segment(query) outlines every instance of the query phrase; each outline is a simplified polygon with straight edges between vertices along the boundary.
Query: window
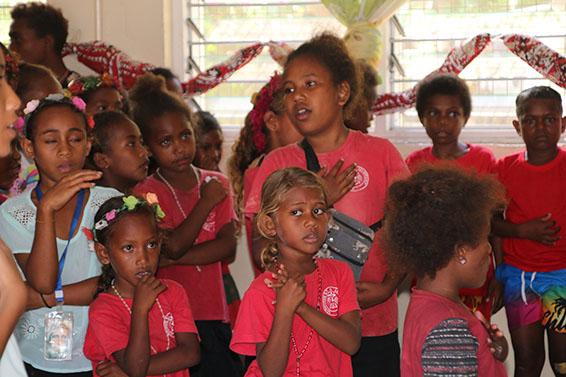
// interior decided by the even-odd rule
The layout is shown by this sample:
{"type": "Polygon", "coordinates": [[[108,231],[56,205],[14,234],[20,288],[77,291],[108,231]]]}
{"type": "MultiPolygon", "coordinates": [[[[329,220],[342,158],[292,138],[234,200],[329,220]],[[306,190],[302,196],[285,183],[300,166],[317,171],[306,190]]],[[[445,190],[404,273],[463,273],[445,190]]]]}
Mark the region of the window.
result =
{"type": "Polygon", "coordinates": [[[9,31],[11,22],[11,18],[10,13],[13,6],[19,3],[26,2],[25,0],[0,0],[0,33],[1,37],[0,42],[8,46],[10,42],[9,37],[9,31]]]}
{"type": "MultiPolygon", "coordinates": [[[[332,30],[339,35],[343,35],[344,27],[336,21],[319,1],[279,0],[245,0],[241,1],[221,0],[212,2],[201,0],[187,1],[188,11],[188,19],[189,57],[194,61],[189,69],[193,74],[197,72],[197,67],[203,70],[223,61],[240,49],[259,41],[266,42],[271,40],[285,42],[295,48],[318,31],[332,30]]],[[[246,114],[251,108],[250,97],[267,82],[275,70],[282,71],[269,55],[267,46],[260,55],[236,73],[228,80],[205,94],[194,98],[200,107],[213,113],[224,127],[239,129],[242,125],[246,114]]]]}
{"type": "MultiPolygon", "coordinates": [[[[389,23],[390,71],[386,85],[388,91],[398,92],[411,88],[419,80],[440,66],[451,49],[467,39],[481,33],[502,34],[518,33],[534,36],[542,42],[561,54],[566,54],[566,25],[563,21],[566,17],[566,1],[561,0],[409,0],[389,23]]],[[[566,91],[553,84],[512,53],[496,38],[492,36],[492,43],[459,75],[467,81],[473,96],[473,111],[465,130],[482,141],[499,137],[505,139],[514,132],[510,125],[513,118],[515,97],[521,90],[537,85],[552,85],[565,99],[566,91]]],[[[411,138],[412,131],[422,130],[415,108],[387,116],[382,125],[391,135],[411,138]]]]}

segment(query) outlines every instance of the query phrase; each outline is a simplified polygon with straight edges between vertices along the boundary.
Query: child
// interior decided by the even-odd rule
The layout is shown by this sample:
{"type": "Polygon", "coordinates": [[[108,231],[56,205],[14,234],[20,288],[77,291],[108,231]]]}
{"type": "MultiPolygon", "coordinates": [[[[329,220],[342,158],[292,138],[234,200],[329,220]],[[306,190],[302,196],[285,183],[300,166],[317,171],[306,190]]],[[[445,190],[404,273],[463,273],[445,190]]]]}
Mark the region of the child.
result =
{"type": "Polygon", "coordinates": [[[417,173],[405,180],[394,183],[389,189],[384,230],[382,239],[391,267],[405,270],[417,276],[417,284],[412,293],[404,324],[401,374],[406,377],[417,376],[506,376],[504,361],[508,352],[506,339],[495,325],[489,325],[478,311],[477,318],[461,303],[459,292],[461,288],[482,286],[489,268],[491,249],[488,239],[491,215],[496,208],[504,203],[502,189],[493,178],[485,176],[475,176],[457,169],[436,169],[430,168],[417,173]]]}
{"type": "MultiPolygon", "coordinates": [[[[236,204],[236,211],[240,220],[243,216],[244,206],[247,201],[255,176],[266,154],[279,147],[298,142],[303,137],[290,121],[285,112],[281,88],[281,76],[275,73],[261,90],[252,97],[253,108],[246,117],[244,126],[241,130],[239,137],[233,146],[233,154],[229,161],[229,171],[231,183],[235,192],[236,204]]],[[[256,277],[262,272],[253,261],[252,250],[252,238],[253,218],[247,215],[244,220],[249,252],[252,259],[252,266],[256,277]]]]}
{"type": "Polygon", "coordinates": [[[196,113],[197,120],[195,129],[197,145],[194,162],[195,166],[203,169],[215,171],[220,171],[219,165],[222,158],[222,150],[224,138],[221,127],[216,118],[209,112],[200,111],[196,113]]]}
{"type": "Polygon", "coordinates": [[[369,128],[373,125],[370,123],[373,121],[374,117],[371,109],[377,99],[377,88],[379,81],[379,77],[377,72],[371,65],[360,59],[355,62],[357,64],[362,76],[362,94],[358,100],[356,107],[352,111],[348,119],[344,120],[347,127],[367,134],[369,128]]]}
{"type": "Polygon", "coordinates": [[[11,11],[12,23],[10,27],[10,49],[18,53],[25,62],[43,65],[51,70],[55,75],[63,88],[66,88],[69,82],[79,77],[78,73],[70,70],[65,66],[62,55],[62,50],[68,35],[68,23],[60,10],[50,5],[38,2],[17,4],[11,11]]]}
{"type": "MultiPolygon", "coordinates": [[[[413,173],[425,164],[433,164],[444,163],[453,164],[467,170],[473,170],[482,174],[495,174],[496,160],[491,150],[483,146],[463,143],[459,140],[460,133],[471,115],[472,105],[470,91],[465,81],[453,74],[438,74],[423,80],[419,85],[416,98],[416,107],[419,118],[432,142],[433,146],[412,152],[405,160],[409,168],[413,173]]],[[[494,286],[494,263],[492,263],[484,285],[476,289],[464,289],[460,292],[463,302],[473,311],[480,310],[488,322],[491,317],[493,303],[500,300],[491,293],[494,286]]]]}
{"type": "Polygon", "coordinates": [[[516,99],[517,120],[513,121],[515,129],[525,142],[526,150],[507,156],[498,162],[498,177],[506,188],[509,204],[505,211],[505,222],[495,220],[494,229],[503,238],[503,263],[496,268],[496,277],[504,286],[504,302],[515,355],[516,376],[539,376],[545,361],[544,340],[545,329],[548,337],[550,365],[557,376],[563,376],[566,372],[566,313],[563,308],[566,297],[566,238],[563,233],[566,222],[566,209],[563,198],[566,187],[566,151],[558,146],[566,126],[566,119],[563,115],[561,95],[550,87],[539,86],[522,91],[516,99]]]}
{"type": "Polygon", "coordinates": [[[98,113],[106,111],[125,111],[125,102],[122,95],[115,86],[112,78],[108,73],[101,76],[87,76],[78,78],[70,82],[68,86],[69,91],[74,95],[79,96],[86,104],[86,113],[91,116],[98,113]]]}
{"type": "MultiPolygon", "coordinates": [[[[26,375],[22,360],[15,338],[12,334],[19,318],[25,308],[26,300],[26,288],[19,274],[10,249],[3,242],[0,236],[0,324],[0,376],[26,377],[26,375]]],[[[8,70],[10,66],[9,58],[5,56],[4,49],[0,47],[0,158],[4,158],[10,153],[16,133],[12,125],[16,118],[16,111],[20,106],[20,101],[7,81],[10,77],[8,70]]]]}
{"type": "MultiPolygon", "coordinates": [[[[186,294],[181,286],[174,281],[157,279],[153,276],[157,270],[161,241],[157,223],[163,215],[158,205],[132,196],[111,198],[102,205],[95,216],[93,231],[96,253],[103,267],[98,296],[89,308],[89,323],[84,350],[87,357],[91,360],[93,367],[107,359],[115,360],[124,372],[131,376],[161,375],[173,377],[189,376],[187,368],[199,362],[200,353],[196,331],[186,294]]],[[[153,199],[148,193],[147,200],[153,199]]]]}
{"type": "Polygon", "coordinates": [[[165,79],[166,89],[171,92],[177,95],[181,98],[183,97],[183,88],[180,80],[177,75],[174,74],[170,69],[162,67],[158,67],[151,70],[150,72],[165,79]]]}
{"type": "Polygon", "coordinates": [[[139,125],[148,147],[159,167],[156,172],[134,188],[134,192],[141,195],[151,192],[156,194],[167,216],[161,226],[169,231],[163,249],[164,255],[170,259],[163,258],[163,262],[158,274],[158,278],[169,278],[180,283],[187,291],[202,345],[201,362],[197,367],[191,369],[191,374],[201,376],[241,376],[241,364],[237,356],[229,351],[231,332],[227,304],[222,278],[221,261],[233,258],[236,246],[235,229],[235,219],[227,179],[219,173],[196,168],[192,164],[196,147],[193,128],[193,116],[184,102],[166,90],[162,78],[150,74],[139,78],[131,92],[135,121],[139,125]]]}
{"type": "MultiPolygon", "coordinates": [[[[323,34],[305,43],[289,55],[283,77],[284,102],[289,118],[313,148],[323,169],[319,174],[323,177],[329,197],[329,204],[344,213],[369,226],[382,218],[386,189],[397,176],[407,174],[407,169],[399,153],[389,141],[345,128],[343,114],[356,96],[358,83],[355,65],[346,51],[343,41],[331,34],[323,34]]],[[[364,297],[358,296],[365,302],[360,302],[365,308],[362,314],[362,343],[359,353],[352,358],[355,376],[372,376],[378,368],[386,375],[399,375],[399,346],[397,336],[397,299],[395,291],[400,278],[390,279],[386,277],[387,267],[375,241],[361,275],[360,292],[364,292],[364,297]],[[366,303],[368,290],[380,295],[381,299],[366,303]]],[[[258,212],[261,198],[261,186],[269,174],[278,169],[291,166],[306,168],[305,151],[296,143],[273,151],[265,158],[255,179],[245,210],[251,216],[258,212]]],[[[254,238],[254,257],[259,248],[254,238]]]]}
{"type": "Polygon", "coordinates": [[[419,85],[416,98],[416,107],[419,118],[433,144],[432,146],[413,152],[405,159],[410,170],[414,172],[424,163],[436,163],[443,160],[449,160],[466,169],[473,169],[477,172],[484,174],[495,174],[495,158],[492,152],[484,146],[462,143],[459,139],[460,134],[470,116],[472,108],[471,96],[466,82],[454,74],[438,74],[423,80],[419,85]]]}
{"type": "Polygon", "coordinates": [[[327,198],[320,179],[314,173],[298,168],[286,168],[271,174],[264,183],[262,191],[262,200],[257,220],[258,230],[270,241],[261,257],[272,272],[267,271],[254,280],[243,299],[231,346],[234,351],[248,355],[256,355],[245,376],[311,376],[352,376],[351,356],[358,350],[360,343],[360,315],[352,272],[346,264],[329,259],[313,259],[325,240],[329,218],[327,198]]]}
{"type": "Polygon", "coordinates": [[[92,131],[92,147],[88,158],[90,165],[103,172],[102,178],[97,184],[103,186],[112,187],[123,193],[130,193],[134,186],[146,178],[148,169],[148,152],[143,144],[143,140],[138,126],[124,113],[115,111],[105,111],[94,116],[95,125],[92,131]]]}
{"type": "Polygon", "coordinates": [[[33,99],[41,100],[51,94],[58,93],[62,93],[62,87],[54,75],[49,69],[42,66],[28,63],[24,63],[19,66],[19,71],[17,85],[15,88],[16,93],[22,101],[23,106],[33,99]]]}
{"type": "MultiPolygon", "coordinates": [[[[59,293],[62,285],[76,283],[100,274],[100,265],[93,253],[89,251],[87,236],[79,229],[85,227],[92,228],[94,213],[105,200],[118,194],[116,190],[94,187],[93,181],[100,178],[101,173],[82,169],[91,144],[87,137],[87,120],[84,112],[84,102],[78,98],[69,99],[57,93],[41,101],[33,101],[26,106],[24,150],[35,159],[41,179],[35,187],[7,200],[0,208],[0,236],[12,250],[29,285],[37,292],[35,297],[41,297],[46,306],[52,307],[53,290],[59,293]]],[[[81,376],[91,375],[91,365],[83,355],[82,351],[87,319],[87,306],[71,306],[63,305],[62,310],[73,315],[72,355],[61,355],[60,360],[46,360],[47,351],[44,347],[45,328],[44,317],[56,309],[43,308],[28,311],[21,318],[16,333],[28,374],[33,375],[45,373],[56,376],[70,374],[81,376]]],[[[83,299],[88,306],[88,294],[83,294],[83,299]]],[[[59,303],[63,303],[65,296],[61,293],[59,303]]]]}

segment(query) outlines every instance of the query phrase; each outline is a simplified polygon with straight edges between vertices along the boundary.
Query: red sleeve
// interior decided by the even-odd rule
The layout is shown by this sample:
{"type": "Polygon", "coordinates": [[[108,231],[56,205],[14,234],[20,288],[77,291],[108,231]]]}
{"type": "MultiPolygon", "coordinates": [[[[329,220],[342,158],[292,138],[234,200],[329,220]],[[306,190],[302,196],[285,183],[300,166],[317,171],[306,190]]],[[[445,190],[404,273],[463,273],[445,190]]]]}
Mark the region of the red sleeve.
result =
{"type": "Polygon", "coordinates": [[[252,217],[259,212],[261,201],[261,193],[263,184],[270,174],[279,169],[284,167],[277,158],[279,154],[277,150],[265,156],[266,157],[259,168],[251,186],[251,189],[246,203],[244,203],[244,213],[248,215],[252,215],[252,217]]]}
{"type": "Polygon", "coordinates": [[[175,332],[178,333],[198,333],[197,329],[195,325],[192,313],[186,292],[182,286],[174,281],[166,279],[162,279],[163,283],[167,286],[167,290],[165,292],[169,301],[174,320],[175,332]]]}
{"type": "Polygon", "coordinates": [[[399,151],[397,149],[391,142],[387,141],[386,140],[389,151],[388,156],[388,180],[387,185],[388,187],[396,180],[405,178],[409,176],[410,174],[409,170],[399,151]]]}
{"type": "Polygon", "coordinates": [[[270,289],[262,290],[258,289],[257,284],[263,284],[266,275],[262,274],[252,284],[245,294],[240,306],[231,342],[230,347],[234,352],[245,355],[256,355],[256,344],[266,342],[269,336],[274,316],[275,306],[273,302],[275,299],[275,295],[270,289]]]}
{"type": "Polygon", "coordinates": [[[353,273],[349,266],[344,263],[337,263],[338,267],[339,280],[341,287],[340,285],[339,291],[342,292],[342,297],[340,297],[340,301],[339,312],[338,316],[341,316],[349,312],[354,311],[359,311],[360,309],[359,304],[357,298],[357,293],[353,273]]]}
{"type": "Polygon", "coordinates": [[[234,208],[233,198],[233,194],[230,187],[228,179],[224,175],[218,174],[214,176],[216,176],[220,181],[224,187],[228,190],[228,194],[226,196],[214,209],[216,213],[216,222],[217,230],[220,230],[223,226],[232,221],[236,220],[237,218],[234,208]]]}
{"type": "Polygon", "coordinates": [[[89,312],[89,326],[92,331],[90,334],[96,338],[103,351],[106,358],[114,360],[113,353],[126,348],[128,343],[130,329],[123,318],[124,312],[119,309],[108,299],[103,296],[94,301],[91,305],[89,312]]]}

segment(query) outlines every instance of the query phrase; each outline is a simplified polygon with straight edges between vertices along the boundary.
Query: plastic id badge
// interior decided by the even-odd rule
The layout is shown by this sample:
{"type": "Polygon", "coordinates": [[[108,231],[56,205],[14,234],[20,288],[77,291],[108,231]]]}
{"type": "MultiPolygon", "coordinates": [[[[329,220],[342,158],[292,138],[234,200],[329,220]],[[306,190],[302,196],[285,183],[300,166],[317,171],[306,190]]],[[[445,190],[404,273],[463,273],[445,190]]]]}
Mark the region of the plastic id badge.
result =
{"type": "Polygon", "coordinates": [[[56,311],[52,311],[45,314],[44,358],[47,360],[58,361],[72,360],[73,338],[73,314],[70,312],[56,311]]]}

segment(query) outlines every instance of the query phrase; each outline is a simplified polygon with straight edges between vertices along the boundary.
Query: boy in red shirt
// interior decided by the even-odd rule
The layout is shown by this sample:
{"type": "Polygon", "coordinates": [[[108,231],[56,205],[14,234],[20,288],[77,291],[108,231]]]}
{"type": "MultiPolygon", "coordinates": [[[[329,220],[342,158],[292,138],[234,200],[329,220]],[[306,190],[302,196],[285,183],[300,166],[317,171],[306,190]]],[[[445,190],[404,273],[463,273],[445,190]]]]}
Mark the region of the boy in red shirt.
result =
{"type": "Polygon", "coordinates": [[[504,157],[498,164],[498,177],[506,188],[509,202],[505,212],[505,221],[495,219],[493,230],[503,237],[503,263],[497,267],[496,277],[504,286],[504,300],[515,356],[515,367],[518,374],[528,376],[540,375],[544,364],[544,334],[545,328],[548,336],[550,363],[556,375],[564,375],[566,371],[566,312],[563,304],[566,299],[566,241],[562,227],[566,222],[566,208],[564,198],[566,190],[566,151],[557,145],[566,127],[566,119],[563,115],[561,95],[550,87],[541,86],[523,90],[516,99],[517,120],[512,123],[525,142],[526,150],[504,157]]]}

